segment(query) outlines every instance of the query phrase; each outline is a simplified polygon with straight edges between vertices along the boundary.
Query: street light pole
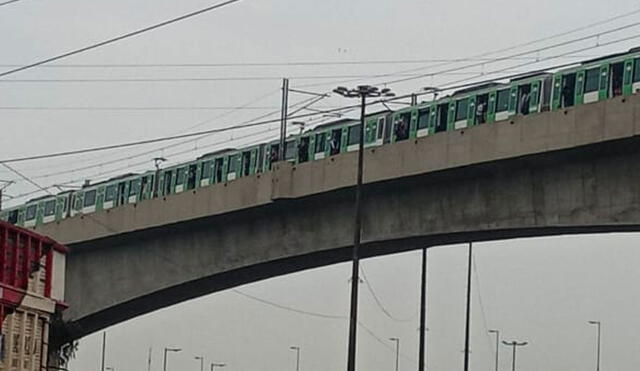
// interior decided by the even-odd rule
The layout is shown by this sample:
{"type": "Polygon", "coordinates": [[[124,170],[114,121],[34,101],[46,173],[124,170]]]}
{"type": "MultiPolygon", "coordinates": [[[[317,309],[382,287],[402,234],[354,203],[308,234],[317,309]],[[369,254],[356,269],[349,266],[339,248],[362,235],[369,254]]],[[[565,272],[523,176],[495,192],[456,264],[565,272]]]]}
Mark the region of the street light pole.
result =
{"type": "Polygon", "coordinates": [[[105,371],[105,363],[106,345],[106,332],[103,332],[102,343],[101,365],[101,371],[105,371]]]}
{"type": "Polygon", "coordinates": [[[179,352],[183,349],[177,348],[166,348],[165,346],[164,350],[163,361],[163,371],[167,371],[167,353],[170,352],[179,352]]]}
{"type": "Polygon", "coordinates": [[[348,98],[360,98],[361,102],[361,110],[357,175],[355,201],[354,234],[354,239],[352,253],[352,269],[349,332],[348,350],[347,371],[356,371],[356,349],[357,327],[358,295],[359,273],[359,250],[361,239],[361,219],[362,209],[361,204],[362,192],[363,170],[364,136],[365,129],[366,97],[379,97],[384,96],[389,97],[395,95],[388,89],[379,90],[375,87],[366,85],[362,85],[352,89],[348,89],[344,87],[337,87],[334,92],[348,98]]]}
{"type": "Polygon", "coordinates": [[[495,371],[498,371],[499,369],[499,347],[500,335],[500,331],[498,330],[493,329],[489,330],[489,333],[494,333],[496,336],[496,344],[495,363],[495,371]]]}
{"type": "Polygon", "coordinates": [[[217,367],[221,368],[226,366],[226,364],[224,363],[211,363],[211,371],[214,371],[214,368],[217,367]]]}
{"type": "Polygon", "coordinates": [[[600,371],[600,365],[601,345],[601,322],[599,321],[588,321],[589,324],[596,325],[597,327],[597,358],[596,371],[600,371]]]}
{"type": "Polygon", "coordinates": [[[201,368],[200,366],[200,371],[204,371],[204,357],[200,356],[195,356],[194,358],[195,360],[199,360],[200,362],[201,368]]]}
{"type": "Polygon", "coordinates": [[[469,371],[470,335],[470,327],[471,305],[471,280],[472,258],[472,242],[469,242],[468,249],[468,273],[467,277],[466,310],[466,316],[465,339],[464,369],[464,371],[469,371]]]}
{"type": "Polygon", "coordinates": [[[291,346],[290,349],[296,351],[296,371],[299,371],[300,369],[300,347],[296,346],[291,346]]]}
{"type": "Polygon", "coordinates": [[[389,338],[389,340],[394,341],[396,344],[396,352],[395,367],[395,371],[398,371],[399,369],[399,355],[400,343],[400,339],[395,337],[391,337],[393,338],[389,338]]]}
{"type": "Polygon", "coordinates": [[[529,343],[525,342],[520,343],[516,341],[506,342],[508,341],[503,341],[503,344],[507,346],[512,346],[513,351],[512,360],[512,371],[516,371],[516,351],[517,347],[521,346],[525,346],[529,343]]]}
{"type": "Polygon", "coordinates": [[[424,371],[426,366],[426,305],[427,265],[427,248],[423,248],[422,255],[421,287],[420,322],[419,347],[419,354],[418,371],[424,371]]]}

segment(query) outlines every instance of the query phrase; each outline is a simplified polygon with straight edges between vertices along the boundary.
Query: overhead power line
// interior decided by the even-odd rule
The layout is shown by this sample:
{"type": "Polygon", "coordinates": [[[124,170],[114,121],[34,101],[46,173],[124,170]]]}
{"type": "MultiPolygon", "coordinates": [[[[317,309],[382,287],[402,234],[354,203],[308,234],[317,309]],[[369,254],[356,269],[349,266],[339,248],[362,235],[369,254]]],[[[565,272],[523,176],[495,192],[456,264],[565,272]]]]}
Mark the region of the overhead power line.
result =
{"type": "Polygon", "coordinates": [[[7,0],[9,1],[0,2],[0,7],[3,6],[13,3],[20,1],[22,0],[7,0]]]}
{"type": "Polygon", "coordinates": [[[120,41],[175,23],[205,13],[233,4],[242,0],[228,0],[223,2],[165,21],[128,33],[100,42],[84,47],[36,62],[6,71],[0,73],[0,77],[2,77],[39,66],[48,63],[59,60],[91,50],[120,41]]]}
{"type": "MultiPolygon", "coordinates": [[[[387,60],[363,60],[341,61],[310,61],[288,62],[244,62],[210,63],[155,63],[109,64],[50,64],[38,66],[40,68],[57,68],[61,69],[70,68],[89,68],[93,69],[97,68],[101,69],[108,68],[203,68],[232,67],[274,67],[317,66],[370,65],[412,64],[439,63],[451,63],[475,61],[487,61],[491,58],[432,58],[430,59],[409,59],[387,60]]],[[[566,58],[591,58],[596,56],[588,55],[573,55],[566,58]]],[[[8,68],[19,67],[22,65],[16,64],[0,64],[0,67],[8,68]]],[[[513,59],[524,60],[534,59],[536,57],[521,57],[513,59]]]]}
{"type": "Polygon", "coordinates": [[[367,277],[363,267],[361,265],[360,269],[362,274],[362,277],[378,308],[390,319],[397,322],[410,322],[416,317],[414,316],[407,318],[398,318],[392,315],[389,311],[383,304],[375,292],[370,282],[367,277]]]}

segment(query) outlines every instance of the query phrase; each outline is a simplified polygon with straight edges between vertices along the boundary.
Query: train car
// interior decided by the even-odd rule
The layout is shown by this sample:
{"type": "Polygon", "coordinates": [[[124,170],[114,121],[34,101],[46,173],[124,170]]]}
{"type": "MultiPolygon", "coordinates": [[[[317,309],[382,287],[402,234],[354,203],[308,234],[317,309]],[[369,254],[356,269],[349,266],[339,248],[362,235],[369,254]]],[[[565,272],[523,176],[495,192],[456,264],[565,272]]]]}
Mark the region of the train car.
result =
{"type": "Polygon", "coordinates": [[[392,122],[391,118],[392,112],[388,110],[378,112],[367,115],[365,122],[365,147],[380,146],[391,142],[392,122]]]}
{"type": "Polygon", "coordinates": [[[583,62],[580,66],[561,70],[554,74],[552,109],[557,110],[591,103],[619,96],[626,96],[640,92],[640,48],[634,48],[627,52],[608,56],[583,62]]]}

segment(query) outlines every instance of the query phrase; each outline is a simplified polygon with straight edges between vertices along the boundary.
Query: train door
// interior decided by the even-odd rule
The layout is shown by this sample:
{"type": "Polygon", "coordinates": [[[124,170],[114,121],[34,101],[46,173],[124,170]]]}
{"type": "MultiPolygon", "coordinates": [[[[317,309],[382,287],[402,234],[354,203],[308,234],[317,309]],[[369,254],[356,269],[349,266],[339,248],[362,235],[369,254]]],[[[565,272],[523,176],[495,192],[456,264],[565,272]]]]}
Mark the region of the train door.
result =
{"type": "Polygon", "coordinates": [[[126,184],[125,182],[121,182],[117,184],[117,205],[122,205],[126,203],[126,184]]]}
{"type": "Polygon", "coordinates": [[[329,155],[331,156],[339,154],[340,152],[341,147],[342,143],[342,128],[337,128],[339,129],[334,129],[331,131],[329,143],[329,155]]]}
{"type": "Polygon", "coordinates": [[[496,112],[497,91],[492,91],[489,93],[488,104],[486,109],[487,113],[486,119],[488,123],[492,123],[496,120],[495,116],[496,112]]]}
{"type": "Polygon", "coordinates": [[[326,141],[327,133],[323,132],[322,133],[318,133],[315,135],[314,146],[314,153],[313,157],[315,161],[316,160],[322,159],[325,157],[326,145],[326,141]]]}
{"type": "Polygon", "coordinates": [[[474,94],[474,96],[469,97],[467,112],[467,125],[472,127],[475,123],[475,119],[474,121],[476,110],[476,102],[477,98],[474,94]]]}
{"type": "Polygon", "coordinates": [[[128,203],[135,203],[139,200],[138,199],[141,189],[141,180],[139,179],[134,179],[129,182],[128,203]]]}
{"type": "Polygon", "coordinates": [[[241,176],[247,176],[250,174],[251,168],[251,151],[243,151],[241,157],[241,176]]]}
{"type": "Polygon", "coordinates": [[[347,139],[347,151],[349,152],[353,151],[357,151],[359,147],[360,135],[360,124],[355,124],[355,125],[347,127],[348,134],[347,139]]]}
{"type": "Polygon", "coordinates": [[[429,135],[429,120],[431,116],[431,111],[430,107],[426,107],[418,110],[418,115],[416,133],[416,137],[423,137],[429,135]]]}
{"type": "Polygon", "coordinates": [[[105,188],[105,192],[103,204],[103,209],[110,209],[115,206],[116,199],[118,191],[117,189],[117,185],[115,184],[110,184],[105,188]]]}
{"type": "Polygon", "coordinates": [[[185,188],[185,184],[187,168],[185,167],[181,167],[176,170],[174,192],[177,193],[181,193],[185,188]]]}
{"type": "Polygon", "coordinates": [[[385,115],[383,144],[387,144],[391,142],[391,140],[393,129],[393,116],[394,115],[390,114],[386,116],[385,115]]]}
{"type": "Polygon", "coordinates": [[[633,73],[632,82],[632,94],[640,93],[640,58],[635,58],[634,61],[633,73]]]}
{"type": "Polygon", "coordinates": [[[437,114],[436,133],[438,132],[442,132],[447,130],[448,119],[449,113],[449,107],[448,103],[443,103],[445,104],[439,104],[437,107],[437,114]]]}
{"type": "Polygon", "coordinates": [[[495,116],[494,115],[495,121],[500,121],[508,119],[509,115],[509,108],[510,92],[510,88],[500,90],[496,93],[495,116]]]}
{"type": "Polygon", "coordinates": [[[530,87],[529,100],[529,111],[532,113],[537,113],[541,111],[540,103],[541,89],[541,81],[538,80],[531,83],[530,87]]]}
{"type": "Polygon", "coordinates": [[[296,142],[298,142],[294,139],[295,140],[290,140],[285,143],[285,151],[284,155],[285,157],[285,161],[291,161],[295,162],[295,161],[297,154],[297,147],[296,142]]]}
{"type": "Polygon", "coordinates": [[[214,181],[215,183],[219,183],[223,181],[223,173],[224,159],[222,158],[216,158],[214,162],[214,181]]]}
{"type": "Polygon", "coordinates": [[[384,133],[386,121],[386,117],[382,116],[377,119],[376,131],[375,136],[374,142],[376,146],[382,145],[384,142],[384,133]]]}
{"type": "Polygon", "coordinates": [[[599,100],[599,91],[600,71],[600,67],[595,67],[578,74],[578,80],[583,73],[584,75],[584,88],[578,90],[578,103],[582,102],[582,103],[586,104],[595,102],[599,100]],[[581,90],[583,94],[581,98],[580,95],[581,90]]]}
{"type": "Polygon", "coordinates": [[[523,84],[517,87],[518,91],[518,102],[517,113],[523,115],[527,115],[530,113],[531,93],[531,84],[523,84]]]}
{"type": "Polygon", "coordinates": [[[227,172],[227,179],[228,181],[235,180],[237,176],[238,160],[238,155],[230,155],[229,157],[228,155],[227,172]]]}
{"type": "Polygon", "coordinates": [[[611,90],[609,74],[610,68],[610,64],[605,64],[600,67],[600,72],[599,95],[599,100],[603,100],[607,99],[610,95],[610,90],[611,90]]]}
{"type": "Polygon", "coordinates": [[[189,165],[187,173],[187,179],[186,184],[187,190],[195,189],[196,188],[197,176],[197,164],[191,164],[193,165],[189,165]]]}
{"type": "Polygon", "coordinates": [[[620,63],[615,63],[611,65],[610,72],[610,79],[609,77],[611,87],[610,88],[610,97],[614,97],[623,95],[624,75],[624,62],[618,62],[620,63]]]}
{"type": "Polygon", "coordinates": [[[476,97],[476,109],[474,115],[475,115],[474,120],[474,125],[479,125],[483,124],[487,122],[488,109],[489,99],[489,93],[484,93],[486,94],[481,94],[476,97]]]}
{"type": "Polygon", "coordinates": [[[268,146],[269,151],[268,155],[266,159],[267,163],[267,169],[271,171],[273,164],[277,162],[279,157],[279,144],[275,143],[268,146]]]}
{"type": "Polygon", "coordinates": [[[467,118],[469,102],[469,98],[460,99],[455,102],[455,117],[453,125],[454,130],[462,129],[467,127],[467,118]]]}
{"type": "Polygon", "coordinates": [[[510,89],[509,105],[508,109],[509,115],[509,117],[516,115],[518,111],[518,106],[520,102],[518,100],[518,87],[517,85],[513,85],[510,89]]]}
{"type": "Polygon", "coordinates": [[[567,74],[562,77],[562,81],[560,95],[560,103],[562,108],[566,108],[571,107],[575,105],[576,85],[576,72],[567,74]]]}
{"type": "Polygon", "coordinates": [[[300,138],[298,146],[298,163],[303,163],[309,161],[310,136],[306,136],[300,138]]]}
{"type": "Polygon", "coordinates": [[[169,170],[164,173],[163,180],[163,195],[165,196],[171,194],[172,182],[172,175],[173,171],[169,170]]]}
{"type": "Polygon", "coordinates": [[[411,125],[411,112],[404,112],[397,115],[394,121],[394,134],[392,138],[392,142],[403,141],[409,139],[410,135],[411,125]]]}
{"type": "Polygon", "coordinates": [[[632,87],[633,73],[633,63],[634,63],[633,59],[628,59],[624,61],[624,68],[623,91],[623,96],[627,96],[631,95],[633,91],[632,87]]]}
{"type": "Polygon", "coordinates": [[[200,176],[200,187],[202,187],[207,186],[211,184],[212,166],[212,161],[205,161],[201,163],[200,176]]]}

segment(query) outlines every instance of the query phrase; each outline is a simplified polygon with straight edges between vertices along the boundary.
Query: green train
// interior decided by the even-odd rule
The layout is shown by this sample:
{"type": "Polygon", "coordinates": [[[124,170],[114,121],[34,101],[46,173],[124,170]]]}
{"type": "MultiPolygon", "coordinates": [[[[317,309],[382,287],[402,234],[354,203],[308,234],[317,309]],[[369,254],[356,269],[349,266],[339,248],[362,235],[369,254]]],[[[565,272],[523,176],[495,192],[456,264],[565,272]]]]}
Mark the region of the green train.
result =
{"type": "MultiPolygon", "coordinates": [[[[450,131],[507,120],[519,115],[529,115],[547,111],[560,110],[622,96],[640,93],[640,47],[625,52],[583,62],[573,67],[552,72],[540,72],[503,82],[495,82],[471,87],[429,102],[424,102],[396,111],[387,110],[367,115],[365,119],[365,147],[380,146],[450,131]]],[[[230,181],[255,174],[270,171],[279,153],[279,140],[239,149],[231,148],[203,155],[192,161],[157,170],[151,170],[143,173],[125,174],[94,184],[85,184],[81,189],[33,199],[23,204],[0,211],[0,219],[20,226],[31,227],[60,220],[80,214],[86,214],[106,210],[126,204],[134,204],[153,198],[166,196],[230,181]]],[[[359,120],[341,119],[289,137],[285,141],[284,156],[286,161],[301,163],[317,160],[357,150],[360,131],[359,120]]]]}

